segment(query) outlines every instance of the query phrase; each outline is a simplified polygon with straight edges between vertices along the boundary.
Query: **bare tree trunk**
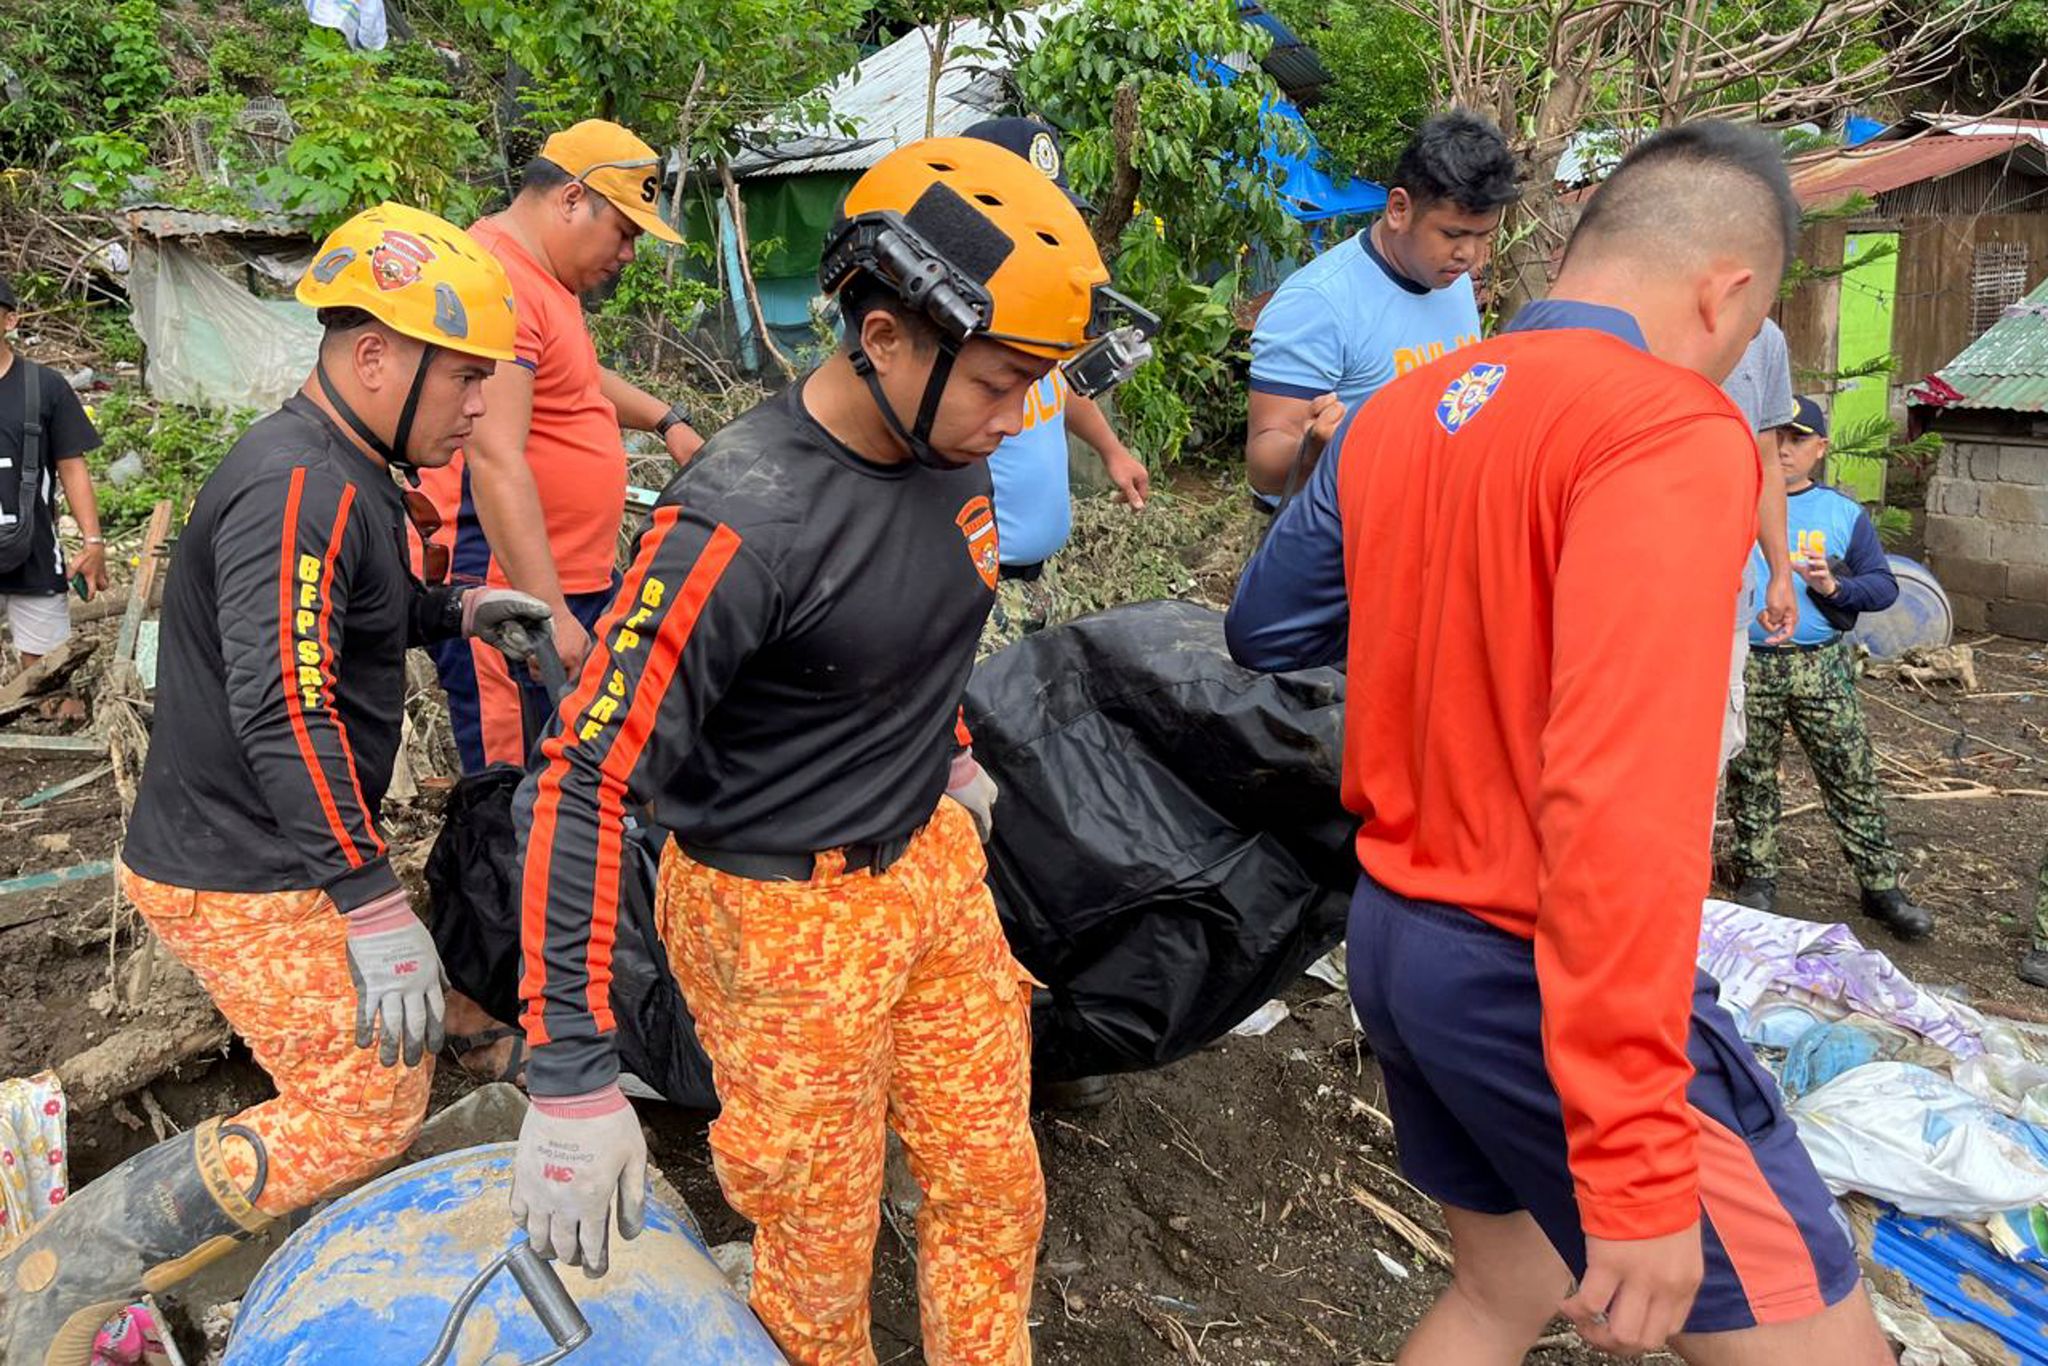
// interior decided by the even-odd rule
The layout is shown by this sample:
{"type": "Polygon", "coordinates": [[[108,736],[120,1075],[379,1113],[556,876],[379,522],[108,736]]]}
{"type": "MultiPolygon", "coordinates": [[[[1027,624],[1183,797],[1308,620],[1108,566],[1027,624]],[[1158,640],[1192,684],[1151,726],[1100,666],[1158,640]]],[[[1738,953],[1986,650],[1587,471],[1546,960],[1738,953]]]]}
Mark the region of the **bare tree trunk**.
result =
{"type": "MultiPolygon", "coordinates": [[[[678,172],[670,203],[670,223],[681,232],[683,189],[691,161],[690,140],[693,132],[694,106],[707,78],[707,65],[700,60],[681,107],[678,121],[677,142],[678,172]]],[[[667,256],[663,279],[671,284],[678,253],[671,250],[667,256]]]]}
{"type": "Polygon", "coordinates": [[[931,36],[927,37],[929,62],[926,93],[926,115],[924,137],[935,137],[938,90],[950,45],[954,16],[949,12],[934,22],[931,36]]]}
{"type": "Polygon", "coordinates": [[[760,303],[750,261],[751,246],[745,224],[744,205],[727,158],[722,155],[718,159],[717,166],[724,197],[732,217],[737,243],[744,298],[759,332],[763,348],[783,372],[786,379],[795,379],[797,371],[793,363],[777,346],[768,328],[760,303]]]}
{"type": "Polygon", "coordinates": [[[1112,113],[1113,156],[1111,185],[1093,227],[1093,235],[1099,250],[1106,255],[1112,251],[1132,217],[1141,183],[1141,175],[1132,162],[1138,128],[1139,90],[1133,82],[1119,87],[1114,98],[1112,113]]]}

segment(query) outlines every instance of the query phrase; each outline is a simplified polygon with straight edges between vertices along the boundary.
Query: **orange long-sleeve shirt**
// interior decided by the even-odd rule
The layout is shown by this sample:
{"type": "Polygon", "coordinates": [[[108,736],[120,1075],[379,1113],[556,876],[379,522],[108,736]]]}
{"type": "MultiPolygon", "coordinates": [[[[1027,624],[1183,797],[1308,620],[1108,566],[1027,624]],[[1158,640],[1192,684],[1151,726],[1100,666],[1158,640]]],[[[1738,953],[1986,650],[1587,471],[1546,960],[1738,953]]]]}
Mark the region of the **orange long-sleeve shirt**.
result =
{"type": "Polygon", "coordinates": [[[1496,927],[1534,941],[1548,1066],[1560,1097],[1584,1228],[1596,1237],[1644,1238],[1680,1230],[1698,1218],[1696,1128],[1685,1103],[1689,1010],[1702,899],[1708,886],[1715,775],[1730,648],[1728,616],[1754,529],[1760,475],[1751,434],[1733,405],[1705,378],[1657,360],[1618,335],[1578,327],[1509,333],[1418,371],[1383,390],[1349,427],[1336,480],[1350,621],[1345,802],[1365,819],[1357,841],[1362,866],[1401,895],[1464,907],[1496,927]]]}

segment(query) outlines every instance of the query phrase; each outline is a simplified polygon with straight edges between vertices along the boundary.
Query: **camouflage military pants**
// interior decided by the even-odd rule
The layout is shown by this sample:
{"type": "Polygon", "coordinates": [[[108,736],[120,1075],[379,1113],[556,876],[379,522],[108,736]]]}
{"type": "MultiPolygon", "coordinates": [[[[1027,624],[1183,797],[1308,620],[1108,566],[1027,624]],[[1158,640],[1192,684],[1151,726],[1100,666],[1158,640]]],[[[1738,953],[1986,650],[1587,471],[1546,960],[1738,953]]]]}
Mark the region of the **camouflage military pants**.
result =
{"type": "Polygon", "coordinates": [[[1046,561],[1039,577],[1030,580],[1007,578],[999,580],[996,600],[982,632],[977,657],[984,658],[1054,623],[1057,619],[1058,599],[1056,572],[1052,561],[1046,561]]]}
{"type": "Polygon", "coordinates": [[[1734,825],[1733,870],[1737,878],[1773,879],[1776,875],[1781,804],[1779,773],[1783,736],[1788,723],[1805,751],[1821,792],[1822,803],[1861,887],[1875,892],[1898,886],[1898,858],[1890,842],[1872,750],[1854,683],[1853,662],[1847,645],[1838,643],[1810,652],[1755,650],[1746,666],[1747,744],[1728,767],[1728,805],[1734,825]]]}

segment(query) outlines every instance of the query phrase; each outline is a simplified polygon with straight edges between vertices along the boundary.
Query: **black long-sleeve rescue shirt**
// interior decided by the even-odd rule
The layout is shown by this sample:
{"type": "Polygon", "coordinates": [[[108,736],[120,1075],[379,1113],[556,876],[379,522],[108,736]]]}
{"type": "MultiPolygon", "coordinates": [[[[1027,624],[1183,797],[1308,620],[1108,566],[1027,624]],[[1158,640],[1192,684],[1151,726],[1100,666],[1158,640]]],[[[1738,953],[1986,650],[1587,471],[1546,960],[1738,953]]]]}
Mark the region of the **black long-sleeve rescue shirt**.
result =
{"type": "Polygon", "coordinates": [[[406,648],[460,633],[459,589],[424,589],[409,571],[403,497],[387,471],[359,450],[304,396],[295,396],[244,434],[205,483],[175,550],[162,611],[156,707],[149,753],[122,856],[129,869],[150,880],[207,891],[326,890],[344,912],[399,888],[376,824],[402,733],[406,648]]]}
{"type": "Polygon", "coordinates": [[[946,471],[866,461],[834,439],[804,410],[800,384],[724,428],[664,490],[578,681],[542,746],[544,765],[521,789],[515,806],[525,838],[523,1024],[534,1051],[528,1075],[536,1095],[574,1094],[608,1084],[617,1071],[609,995],[624,812],[646,803],[661,828],[704,847],[760,853],[807,853],[906,836],[929,820],[945,790],[959,705],[997,581],[999,557],[986,465],[946,471]]]}

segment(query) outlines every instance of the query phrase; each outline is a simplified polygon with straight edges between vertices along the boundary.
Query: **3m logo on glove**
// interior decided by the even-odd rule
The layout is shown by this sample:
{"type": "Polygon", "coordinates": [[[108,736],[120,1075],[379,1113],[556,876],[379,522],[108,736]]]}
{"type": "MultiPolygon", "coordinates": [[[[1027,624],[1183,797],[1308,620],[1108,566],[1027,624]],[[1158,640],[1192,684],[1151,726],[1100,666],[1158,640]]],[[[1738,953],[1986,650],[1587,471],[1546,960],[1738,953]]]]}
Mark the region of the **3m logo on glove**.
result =
{"type": "Polygon", "coordinates": [[[559,1183],[570,1183],[576,1179],[576,1173],[572,1168],[557,1164],[543,1164],[542,1169],[543,1176],[549,1181],[559,1183]]]}

